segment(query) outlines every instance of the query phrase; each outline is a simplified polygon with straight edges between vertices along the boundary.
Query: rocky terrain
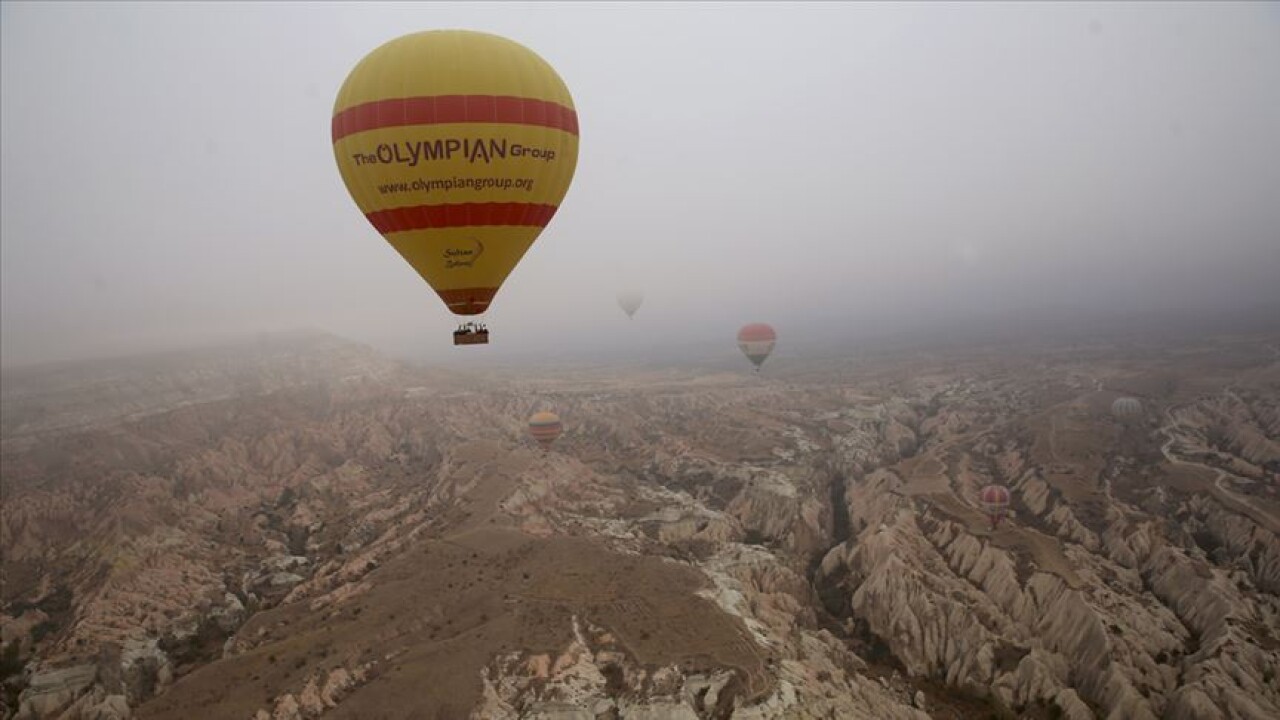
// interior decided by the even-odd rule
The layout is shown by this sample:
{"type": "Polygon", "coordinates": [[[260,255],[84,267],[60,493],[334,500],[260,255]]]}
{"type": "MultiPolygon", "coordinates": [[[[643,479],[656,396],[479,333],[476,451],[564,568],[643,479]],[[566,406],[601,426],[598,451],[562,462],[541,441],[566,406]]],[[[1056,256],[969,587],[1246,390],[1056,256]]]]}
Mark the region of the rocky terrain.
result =
{"type": "Polygon", "coordinates": [[[757,377],[745,367],[433,371],[400,366],[334,337],[302,335],[212,352],[5,375],[0,520],[3,718],[696,718],[1280,718],[1280,368],[1272,338],[1238,337],[1145,346],[996,347],[772,363],[757,377]],[[566,432],[548,453],[524,438],[524,420],[539,409],[555,409],[566,432]],[[1011,488],[1011,513],[995,530],[977,505],[978,489],[994,481],[1011,488]],[[1142,399],[1144,417],[1120,423],[1107,410],[1120,394],[1142,399]]]}

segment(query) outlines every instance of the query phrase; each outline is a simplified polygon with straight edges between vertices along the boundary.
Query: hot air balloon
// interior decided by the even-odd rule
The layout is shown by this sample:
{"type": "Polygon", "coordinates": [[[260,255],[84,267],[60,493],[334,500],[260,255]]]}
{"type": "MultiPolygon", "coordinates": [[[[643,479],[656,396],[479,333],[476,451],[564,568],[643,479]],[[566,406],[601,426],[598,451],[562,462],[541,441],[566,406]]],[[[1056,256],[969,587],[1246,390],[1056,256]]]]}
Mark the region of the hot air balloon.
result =
{"type": "Polygon", "coordinates": [[[627,314],[629,318],[633,318],[635,313],[641,305],[644,298],[643,293],[637,290],[626,290],[618,294],[617,301],[622,310],[627,314]]]}
{"type": "Polygon", "coordinates": [[[1111,411],[1114,416],[1122,421],[1126,421],[1132,419],[1140,417],[1143,413],[1143,408],[1141,403],[1138,399],[1131,397],[1121,397],[1112,402],[1111,411]]]}
{"type": "Polygon", "coordinates": [[[559,417],[555,413],[543,411],[535,413],[529,420],[528,427],[530,436],[546,451],[562,433],[562,425],[559,417]]]}
{"type": "MultiPolygon", "coordinates": [[[[332,121],[333,149],[341,175],[356,205],[374,227],[457,315],[472,316],[486,312],[503,282],[555,214],[571,183],[578,157],[578,120],[570,92],[552,67],[532,51],[508,39],[479,32],[448,30],[408,34],[376,48],[356,65],[337,94],[332,121]]],[[[468,323],[455,333],[455,344],[486,343],[488,329],[468,323]]]]}
{"type": "Polygon", "coordinates": [[[1010,502],[1010,494],[1008,489],[1002,485],[992,484],[982,488],[979,497],[980,505],[989,518],[993,530],[997,527],[1001,519],[1005,518],[1010,502]]]}
{"type": "Polygon", "coordinates": [[[739,348],[755,366],[757,372],[773,350],[776,342],[776,334],[773,328],[767,324],[761,323],[754,323],[743,326],[739,331],[737,337],[739,348]]]}

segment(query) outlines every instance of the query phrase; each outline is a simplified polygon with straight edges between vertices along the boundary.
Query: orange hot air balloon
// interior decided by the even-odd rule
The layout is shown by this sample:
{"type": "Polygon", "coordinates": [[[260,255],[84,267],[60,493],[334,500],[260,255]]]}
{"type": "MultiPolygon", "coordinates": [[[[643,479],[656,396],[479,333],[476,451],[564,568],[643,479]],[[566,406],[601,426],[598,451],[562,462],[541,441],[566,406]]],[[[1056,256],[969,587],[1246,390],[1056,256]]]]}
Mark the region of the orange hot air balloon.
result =
{"type": "Polygon", "coordinates": [[[1010,502],[1010,494],[1008,489],[1001,485],[992,484],[982,488],[979,498],[980,504],[990,521],[992,529],[996,528],[1001,520],[1006,516],[1010,502]]]}
{"type": "Polygon", "coordinates": [[[740,349],[755,366],[758,373],[764,362],[773,350],[776,343],[776,333],[770,325],[762,323],[752,323],[742,327],[738,333],[737,338],[740,349]]]}
{"type": "MultiPolygon", "coordinates": [[[[361,212],[455,314],[470,316],[485,312],[504,281],[555,214],[571,183],[578,156],[578,119],[568,88],[550,65],[530,50],[501,36],[450,29],[405,35],[376,48],[354,67],[337,95],[332,121],[333,149],[342,178],[361,212]]],[[[467,324],[455,334],[455,344],[487,343],[487,330],[467,324]]]]}
{"type": "Polygon", "coordinates": [[[562,424],[559,417],[554,413],[545,411],[536,413],[531,417],[528,423],[529,434],[544,450],[548,449],[562,433],[562,424]]]}

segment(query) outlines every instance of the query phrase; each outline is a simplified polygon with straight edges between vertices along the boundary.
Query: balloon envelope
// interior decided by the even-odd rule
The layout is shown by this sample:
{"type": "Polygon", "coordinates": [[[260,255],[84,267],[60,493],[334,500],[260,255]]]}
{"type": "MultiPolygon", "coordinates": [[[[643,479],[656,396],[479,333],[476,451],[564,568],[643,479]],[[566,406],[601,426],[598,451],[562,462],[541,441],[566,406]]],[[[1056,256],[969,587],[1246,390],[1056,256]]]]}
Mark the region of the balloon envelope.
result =
{"type": "Polygon", "coordinates": [[[644,297],[642,292],[635,290],[628,290],[619,293],[617,297],[618,304],[629,317],[633,317],[635,313],[642,304],[644,297]]]}
{"type": "Polygon", "coordinates": [[[755,366],[758,370],[773,350],[776,343],[776,333],[770,325],[762,323],[753,323],[744,326],[738,331],[737,339],[740,349],[755,366]]]}
{"type": "Polygon", "coordinates": [[[1114,416],[1121,419],[1135,418],[1141,416],[1143,412],[1143,408],[1141,403],[1138,399],[1130,397],[1123,397],[1115,399],[1111,407],[1111,411],[1114,416]]]}
{"type": "Polygon", "coordinates": [[[992,484],[982,488],[979,497],[980,504],[991,522],[993,528],[997,526],[999,522],[1007,514],[1007,510],[1010,503],[1010,495],[1008,489],[1001,485],[992,484]]]}
{"type": "Polygon", "coordinates": [[[541,57],[513,41],[485,33],[453,30],[409,34],[378,47],[356,65],[337,94],[331,126],[334,155],[347,189],[370,223],[436,292],[455,315],[474,315],[484,312],[507,277],[556,212],[573,178],[578,154],[578,121],[572,98],[560,77],[541,57]]]}
{"type": "Polygon", "coordinates": [[[528,428],[530,436],[545,449],[550,447],[562,433],[562,425],[558,416],[554,412],[537,412],[529,419],[528,428]]]}

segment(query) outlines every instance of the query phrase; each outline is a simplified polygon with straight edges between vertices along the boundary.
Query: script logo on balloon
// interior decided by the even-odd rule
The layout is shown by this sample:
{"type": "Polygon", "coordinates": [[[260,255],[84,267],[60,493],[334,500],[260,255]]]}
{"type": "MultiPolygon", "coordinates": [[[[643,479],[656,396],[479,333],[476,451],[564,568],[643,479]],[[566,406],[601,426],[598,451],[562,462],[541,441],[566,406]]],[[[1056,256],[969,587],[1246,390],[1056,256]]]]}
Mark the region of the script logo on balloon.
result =
{"type": "Polygon", "coordinates": [[[445,250],[444,255],[446,262],[446,269],[452,269],[458,267],[470,267],[474,266],[475,262],[484,251],[484,244],[477,239],[473,237],[467,238],[476,244],[474,248],[449,248],[445,250]]]}

